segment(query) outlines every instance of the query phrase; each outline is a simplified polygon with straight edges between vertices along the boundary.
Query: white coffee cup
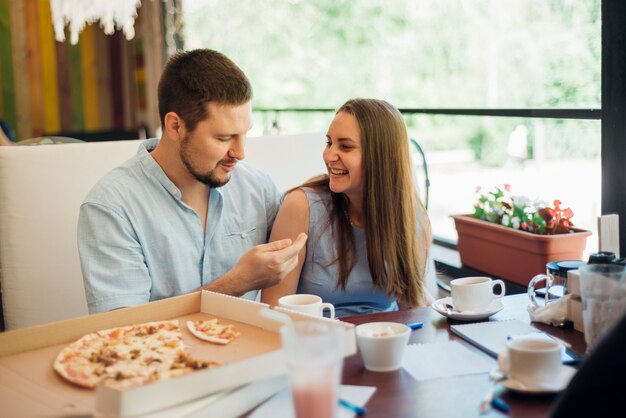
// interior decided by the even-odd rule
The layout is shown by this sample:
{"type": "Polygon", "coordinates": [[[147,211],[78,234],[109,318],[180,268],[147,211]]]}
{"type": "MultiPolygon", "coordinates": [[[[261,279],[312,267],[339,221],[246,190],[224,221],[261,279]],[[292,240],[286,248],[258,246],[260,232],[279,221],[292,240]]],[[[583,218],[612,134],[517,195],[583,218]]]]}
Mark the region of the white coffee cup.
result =
{"type": "Polygon", "coordinates": [[[330,310],[330,318],[334,320],[335,314],[334,306],[330,303],[324,303],[319,296],[311,294],[294,294],[281,297],[278,302],[278,306],[289,309],[309,314],[315,316],[322,316],[325,309],[330,310]]]}
{"type": "Polygon", "coordinates": [[[560,343],[540,335],[523,335],[514,337],[507,341],[506,345],[506,349],[499,353],[498,360],[499,368],[507,377],[516,381],[527,387],[551,387],[558,383],[561,365],[561,352],[562,348],[560,343]]]}
{"type": "Polygon", "coordinates": [[[486,310],[495,299],[502,298],[505,294],[505,283],[501,280],[493,280],[488,277],[467,277],[450,281],[451,293],[455,310],[460,312],[469,311],[481,312],[486,310]],[[494,294],[493,288],[497,285],[501,286],[499,294],[494,294]]]}

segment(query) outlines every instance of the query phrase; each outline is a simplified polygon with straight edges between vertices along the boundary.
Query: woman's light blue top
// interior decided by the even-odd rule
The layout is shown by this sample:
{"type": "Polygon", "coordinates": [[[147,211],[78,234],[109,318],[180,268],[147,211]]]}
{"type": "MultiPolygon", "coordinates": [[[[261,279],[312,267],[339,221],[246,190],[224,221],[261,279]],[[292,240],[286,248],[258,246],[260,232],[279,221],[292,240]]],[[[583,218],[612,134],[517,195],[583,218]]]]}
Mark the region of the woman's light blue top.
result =
{"type": "MultiPolygon", "coordinates": [[[[190,292],[222,276],[235,266],[241,256],[252,247],[266,242],[279,206],[281,194],[268,175],[243,162],[239,162],[228,183],[221,188],[210,188],[205,231],[195,210],[183,201],[181,192],[149,153],[156,147],[158,140],[149,140],[142,143],[136,156],[113,170],[100,180],[89,193],[81,207],[78,226],[78,245],[88,305],[90,313],[137,305],[190,292]]],[[[258,291],[254,290],[243,296],[254,300],[258,291]]]]}
{"type": "Polygon", "coordinates": [[[356,263],[348,278],[346,289],[342,290],[338,285],[338,262],[332,263],[336,258],[336,247],[333,226],[329,224],[329,206],[332,202],[330,193],[309,188],[303,188],[309,202],[310,212],[306,257],[298,286],[297,293],[305,293],[319,295],[325,302],[332,303],[335,307],[337,317],[397,310],[398,306],[395,297],[387,295],[384,289],[374,288],[368,265],[364,229],[352,226],[355,237],[356,253],[356,263]]]}

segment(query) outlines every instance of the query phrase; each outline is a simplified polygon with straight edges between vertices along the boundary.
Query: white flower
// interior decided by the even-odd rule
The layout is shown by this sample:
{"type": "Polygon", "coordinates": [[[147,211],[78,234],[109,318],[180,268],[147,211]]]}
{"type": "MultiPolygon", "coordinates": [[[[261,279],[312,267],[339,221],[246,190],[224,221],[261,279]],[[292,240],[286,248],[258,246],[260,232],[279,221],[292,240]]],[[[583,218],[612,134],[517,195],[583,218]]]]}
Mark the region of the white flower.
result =
{"type": "Polygon", "coordinates": [[[519,217],[516,216],[511,219],[512,227],[516,229],[519,229],[520,225],[520,221],[519,217]]]}
{"type": "Polygon", "coordinates": [[[512,200],[517,207],[526,207],[531,205],[531,200],[528,198],[524,196],[514,196],[513,195],[512,200]]]}
{"type": "Polygon", "coordinates": [[[502,225],[508,226],[509,224],[509,215],[505,214],[504,214],[502,218],[502,225]]]}

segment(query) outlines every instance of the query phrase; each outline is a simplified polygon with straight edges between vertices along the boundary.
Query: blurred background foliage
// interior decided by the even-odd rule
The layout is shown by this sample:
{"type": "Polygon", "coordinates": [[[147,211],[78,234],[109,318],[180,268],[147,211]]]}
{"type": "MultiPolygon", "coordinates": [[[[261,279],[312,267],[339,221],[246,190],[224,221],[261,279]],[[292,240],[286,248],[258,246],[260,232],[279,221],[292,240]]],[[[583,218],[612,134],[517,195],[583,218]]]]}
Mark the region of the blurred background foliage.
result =
{"type": "MultiPolygon", "coordinates": [[[[599,109],[601,105],[601,0],[184,0],[185,48],[212,48],[224,52],[238,63],[250,77],[256,93],[253,101],[255,126],[250,136],[276,132],[293,133],[326,131],[334,112],[293,112],[261,109],[312,108],[335,109],[351,97],[374,97],[388,100],[399,108],[506,109],[599,109]]],[[[426,151],[430,180],[429,214],[435,236],[454,241],[457,236],[449,215],[470,212],[474,202],[473,191],[478,184],[487,187],[509,182],[516,193],[549,201],[557,197],[574,208],[576,225],[594,229],[600,210],[600,121],[594,120],[417,114],[404,113],[410,134],[426,151]]]]}
{"type": "MultiPolygon", "coordinates": [[[[336,108],[350,97],[375,97],[385,99],[401,108],[600,108],[600,0],[201,0],[183,2],[186,49],[206,47],[222,51],[240,65],[251,79],[255,90],[254,108],[336,108]]],[[[427,151],[470,149],[475,159],[488,166],[505,164],[509,137],[521,121],[514,118],[477,118],[423,115],[406,115],[409,129],[427,151]]],[[[576,157],[597,158],[600,148],[598,126],[587,122],[543,119],[536,122],[524,121],[528,130],[527,150],[529,158],[540,155],[562,158],[576,157]]],[[[332,113],[310,113],[266,112],[258,117],[265,133],[272,129],[290,133],[325,130],[332,113]]]]}

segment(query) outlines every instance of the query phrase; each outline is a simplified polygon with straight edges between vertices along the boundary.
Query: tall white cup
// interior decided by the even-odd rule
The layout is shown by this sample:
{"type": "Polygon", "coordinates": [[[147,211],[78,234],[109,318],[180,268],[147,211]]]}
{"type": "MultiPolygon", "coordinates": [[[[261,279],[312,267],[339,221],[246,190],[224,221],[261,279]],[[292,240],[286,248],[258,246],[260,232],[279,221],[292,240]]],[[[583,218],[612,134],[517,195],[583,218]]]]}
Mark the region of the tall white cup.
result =
{"type": "Polygon", "coordinates": [[[502,298],[505,294],[505,283],[501,280],[493,280],[488,277],[467,277],[450,281],[452,299],[455,309],[460,312],[469,311],[481,312],[487,309],[494,299],[502,298]],[[494,294],[494,287],[500,284],[500,293],[494,294]]]}
{"type": "Polygon", "coordinates": [[[514,337],[507,341],[506,349],[499,354],[498,359],[499,368],[503,372],[510,378],[528,387],[552,387],[557,383],[560,375],[561,359],[561,344],[554,340],[548,339],[542,336],[526,335],[514,337]]]}
{"type": "Polygon", "coordinates": [[[331,319],[334,319],[335,315],[335,310],[333,305],[329,303],[324,303],[319,296],[311,294],[294,294],[281,297],[278,302],[278,306],[285,308],[302,312],[315,316],[322,316],[325,309],[329,310],[331,319]]]}

